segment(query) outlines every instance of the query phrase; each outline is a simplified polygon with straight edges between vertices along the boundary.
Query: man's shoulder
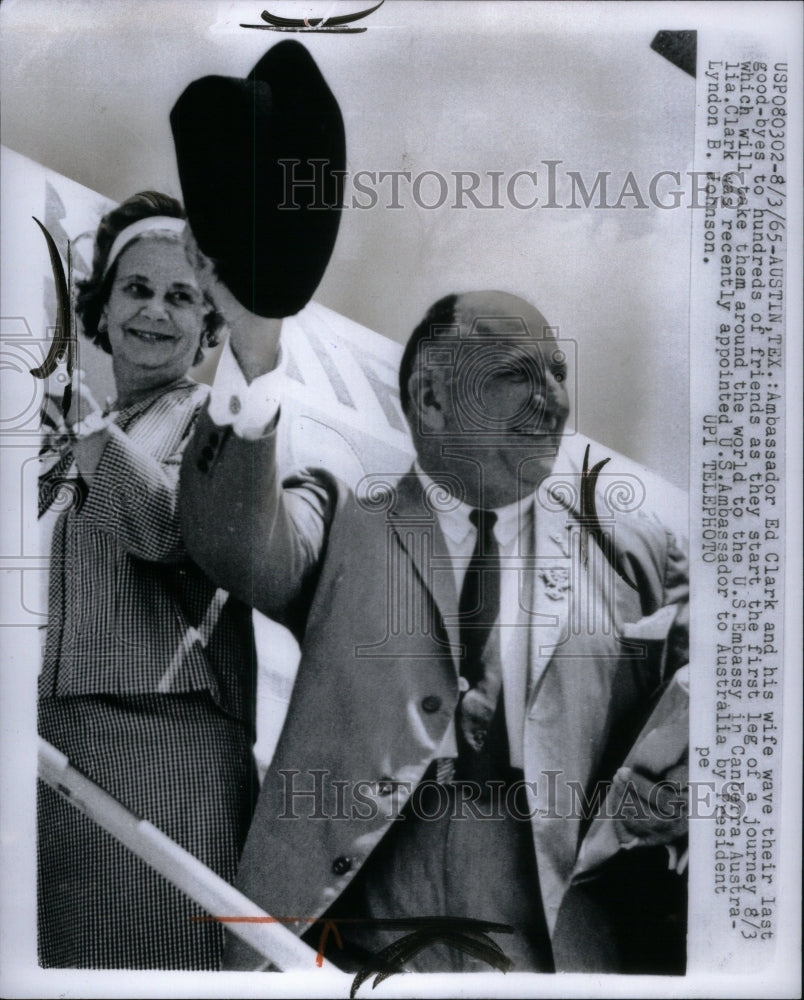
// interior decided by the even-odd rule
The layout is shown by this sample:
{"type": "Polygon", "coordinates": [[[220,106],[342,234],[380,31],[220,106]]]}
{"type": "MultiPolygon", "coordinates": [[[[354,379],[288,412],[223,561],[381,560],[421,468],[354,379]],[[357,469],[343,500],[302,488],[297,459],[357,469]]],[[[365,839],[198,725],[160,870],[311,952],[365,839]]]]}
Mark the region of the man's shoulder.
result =
{"type": "MultiPolygon", "coordinates": [[[[384,520],[414,506],[416,493],[421,494],[418,478],[414,473],[366,474],[348,479],[332,469],[319,464],[309,464],[281,476],[283,489],[303,493],[311,491],[326,500],[330,521],[367,523],[384,520]]],[[[355,544],[359,544],[359,538],[355,536],[355,544]]]]}
{"type": "Polygon", "coordinates": [[[343,506],[360,519],[381,519],[394,518],[404,513],[414,512],[421,506],[423,514],[426,509],[426,499],[419,479],[413,470],[403,473],[369,473],[362,476],[352,485],[339,481],[343,506]]]}

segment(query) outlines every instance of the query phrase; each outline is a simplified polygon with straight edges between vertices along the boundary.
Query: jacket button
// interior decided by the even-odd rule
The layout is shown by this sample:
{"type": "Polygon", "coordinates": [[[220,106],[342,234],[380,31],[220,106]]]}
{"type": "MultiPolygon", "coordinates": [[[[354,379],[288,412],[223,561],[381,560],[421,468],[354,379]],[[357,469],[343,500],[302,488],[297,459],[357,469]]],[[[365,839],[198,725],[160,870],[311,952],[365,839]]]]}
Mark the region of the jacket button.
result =
{"type": "Polygon", "coordinates": [[[442,702],[441,698],[435,695],[425,696],[421,703],[421,706],[424,711],[429,714],[435,713],[440,709],[442,702]]]}
{"type": "Polygon", "coordinates": [[[341,856],[336,858],[332,865],[332,870],[334,874],[339,875],[345,874],[351,870],[352,866],[352,860],[345,856],[341,856]]]}

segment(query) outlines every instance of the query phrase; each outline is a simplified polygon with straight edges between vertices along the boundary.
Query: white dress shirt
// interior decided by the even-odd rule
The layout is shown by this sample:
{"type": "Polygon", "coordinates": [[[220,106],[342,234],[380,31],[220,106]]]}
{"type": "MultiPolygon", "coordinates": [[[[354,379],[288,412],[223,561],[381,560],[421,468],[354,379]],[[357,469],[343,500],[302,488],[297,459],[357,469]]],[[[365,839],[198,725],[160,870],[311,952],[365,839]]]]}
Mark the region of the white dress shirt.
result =
{"type": "MultiPolygon", "coordinates": [[[[493,511],[498,516],[493,529],[499,547],[500,565],[500,610],[497,624],[500,629],[500,653],[505,711],[512,766],[521,767],[527,681],[527,665],[528,643],[514,641],[520,629],[527,627],[526,611],[521,607],[522,575],[532,553],[534,530],[534,496],[529,496],[493,511]]],[[[472,508],[464,502],[458,502],[446,510],[437,509],[436,514],[451,560],[457,595],[461,594],[465,574],[474,552],[477,530],[468,518],[472,508]]],[[[458,755],[453,722],[438,753],[439,757],[452,757],[458,755]]],[[[414,468],[426,490],[433,483],[416,460],[414,468]]]]}
{"type": "MultiPolygon", "coordinates": [[[[222,427],[231,425],[236,435],[245,440],[255,440],[265,435],[272,426],[279,411],[282,392],[282,383],[286,377],[283,362],[283,353],[280,346],[277,363],[274,369],[248,383],[227,340],[220,356],[210,398],[209,415],[215,424],[222,427]]],[[[283,320],[283,333],[289,320],[283,320]]]]}

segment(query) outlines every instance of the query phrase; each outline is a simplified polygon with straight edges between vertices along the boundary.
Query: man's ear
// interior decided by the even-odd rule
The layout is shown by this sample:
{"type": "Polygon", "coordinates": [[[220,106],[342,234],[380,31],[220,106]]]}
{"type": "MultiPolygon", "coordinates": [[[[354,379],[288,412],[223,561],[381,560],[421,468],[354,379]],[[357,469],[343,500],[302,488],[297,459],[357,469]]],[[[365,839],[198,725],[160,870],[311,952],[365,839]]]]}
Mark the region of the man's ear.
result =
{"type": "Polygon", "coordinates": [[[432,434],[443,432],[446,426],[445,399],[444,395],[445,389],[443,378],[437,373],[422,367],[416,367],[409,377],[408,384],[411,416],[414,427],[419,433],[432,434]]]}

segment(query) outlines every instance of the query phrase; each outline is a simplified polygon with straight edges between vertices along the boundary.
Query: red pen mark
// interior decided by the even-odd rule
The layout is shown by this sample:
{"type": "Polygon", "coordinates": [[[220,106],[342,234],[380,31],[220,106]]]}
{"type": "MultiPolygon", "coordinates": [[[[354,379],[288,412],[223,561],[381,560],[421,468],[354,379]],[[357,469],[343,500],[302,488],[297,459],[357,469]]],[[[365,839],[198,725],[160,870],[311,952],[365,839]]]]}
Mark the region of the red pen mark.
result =
{"type": "Polygon", "coordinates": [[[319,941],[319,946],[316,959],[316,963],[319,968],[323,966],[324,953],[326,945],[330,932],[334,935],[336,942],[340,950],[343,950],[343,942],[335,920],[328,919],[324,921],[319,941]]]}
{"type": "Polygon", "coordinates": [[[191,920],[195,922],[249,923],[287,923],[300,922],[304,920],[308,922],[315,922],[308,918],[286,917],[258,916],[192,916],[191,920]]]}
{"type": "Polygon", "coordinates": [[[215,921],[223,923],[293,923],[322,924],[315,964],[322,968],[327,942],[331,933],[340,951],[345,949],[337,923],[357,924],[371,928],[389,930],[406,930],[411,932],[398,939],[375,955],[355,975],[349,997],[354,998],[360,986],[374,975],[373,988],[388,977],[403,971],[406,963],[421,951],[440,941],[505,973],[513,968],[513,963],[494,940],[488,936],[489,932],[511,934],[515,929],[509,925],[477,920],[472,918],[432,917],[374,919],[352,918],[328,918],[253,916],[200,916],[190,918],[196,921],[215,921]]]}

